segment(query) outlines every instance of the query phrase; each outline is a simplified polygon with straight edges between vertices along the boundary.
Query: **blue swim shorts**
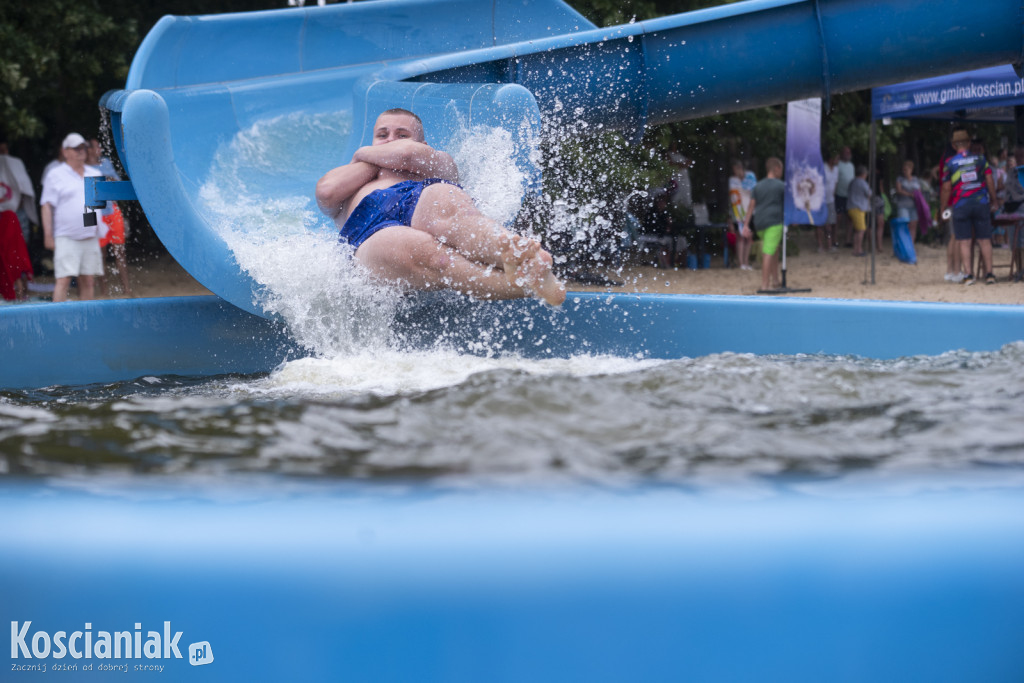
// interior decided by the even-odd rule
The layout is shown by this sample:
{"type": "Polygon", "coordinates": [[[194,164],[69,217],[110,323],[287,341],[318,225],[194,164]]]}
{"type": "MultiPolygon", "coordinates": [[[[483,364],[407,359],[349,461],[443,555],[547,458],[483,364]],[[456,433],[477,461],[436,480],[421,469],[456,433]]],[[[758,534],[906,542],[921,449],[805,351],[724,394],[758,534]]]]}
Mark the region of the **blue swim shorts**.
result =
{"type": "Polygon", "coordinates": [[[385,228],[398,225],[409,226],[423,189],[432,184],[441,183],[454,184],[438,178],[430,178],[420,181],[404,181],[383,189],[375,190],[362,199],[340,230],[340,241],[346,242],[356,249],[372,235],[385,228]]]}
{"type": "Polygon", "coordinates": [[[992,234],[992,225],[989,205],[987,201],[971,197],[963,200],[954,206],[952,210],[952,222],[954,235],[957,240],[969,240],[973,239],[986,240],[990,239],[992,234]]]}

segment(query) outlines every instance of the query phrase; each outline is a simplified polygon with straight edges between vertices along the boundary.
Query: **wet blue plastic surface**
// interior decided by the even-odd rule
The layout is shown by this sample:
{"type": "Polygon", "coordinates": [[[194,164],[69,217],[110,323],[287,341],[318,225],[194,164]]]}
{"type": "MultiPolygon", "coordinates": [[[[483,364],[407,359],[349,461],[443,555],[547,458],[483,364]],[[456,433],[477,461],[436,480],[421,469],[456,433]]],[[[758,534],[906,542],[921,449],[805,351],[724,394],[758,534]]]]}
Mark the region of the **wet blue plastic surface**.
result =
{"type": "Polygon", "coordinates": [[[25,304],[0,309],[0,387],[9,389],[108,382],[169,374],[198,376],[237,373],[249,374],[269,371],[284,360],[301,354],[280,324],[247,313],[214,296],[123,299],[85,302],[25,304]]]}
{"type": "MultiPolygon", "coordinates": [[[[0,494],[0,615],[34,631],[121,631],[180,631],[181,659],[45,659],[80,667],[61,680],[95,680],[100,672],[80,670],[85,664],[162,664],[166,681],[770,681],[1019,681],[1024,675],[1024,504],[1018,492],[921,494],[914,497],[857,496],[831,501],[793,495],[757,500],[700,497],[674,491],[423,494],[385,495],[368,490],[287,496],[229,489],[209,501],[178,490],[123,496],[6,487],[0,494]],[[188,644],[206,641],[215,661],[203,666],[188,665],[188,644]]],[[[130,671],[118,680],[151,680],[155,673],[130,671]]]]}
{"type": "MultiPolygon", "coordinates": [[[[517,353],[529,357],[567,357],[578,354],[607,354],[627,357],[680,358],[722,353],[855,355],[882,359],[919,355],[935,355],[954,350],[991,351],[1024,339],[1024,306],[921,303],[754,297],[571,293],[562,310],[551,310],[531,300],[486,303],[451,294],[423,294],[413,298],[394,324],[395,331],[410,348],[430,348],[440,340],[469,353],[479,352],[481,338],[487,338],[489,353],[517,353]]],[[[23,305],[0,310],[0,387],[17,388],[106,382],[160,374],[202,375],[269,372],[283,360],[303,355],[279,324],[237,309],[215,297],[198,297],[23,305]]]]}

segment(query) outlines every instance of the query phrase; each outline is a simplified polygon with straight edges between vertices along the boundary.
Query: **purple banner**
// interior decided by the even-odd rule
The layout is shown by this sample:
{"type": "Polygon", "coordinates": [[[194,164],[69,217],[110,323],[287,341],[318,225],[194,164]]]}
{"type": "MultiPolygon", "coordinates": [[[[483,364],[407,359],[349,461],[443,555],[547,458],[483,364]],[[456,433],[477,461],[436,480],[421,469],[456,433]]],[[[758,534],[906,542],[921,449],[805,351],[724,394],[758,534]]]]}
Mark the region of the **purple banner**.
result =
{"type": "Polygon", "coordinates": [[[827,206],[825,198],[825,186],[824,167],[820,149],[821,98],[789,102],[787,112],[787,129],[785,178],[786,186],[784,220],[786,224],[823,225],[827,218],[827,206]]]}

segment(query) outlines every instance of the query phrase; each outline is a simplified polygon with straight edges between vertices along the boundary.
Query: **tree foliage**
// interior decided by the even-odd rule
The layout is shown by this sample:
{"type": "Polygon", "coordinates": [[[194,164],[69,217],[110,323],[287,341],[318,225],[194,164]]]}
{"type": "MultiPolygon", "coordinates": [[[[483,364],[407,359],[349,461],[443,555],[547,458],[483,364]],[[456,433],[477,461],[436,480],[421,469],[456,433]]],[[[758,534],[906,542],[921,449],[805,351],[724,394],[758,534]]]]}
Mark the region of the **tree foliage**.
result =
{"type": "Polygon", "coordinates": [[[52,155],[63,136],[73,130],[87,136],[97,135],[100,125],[98,102],[104,92],[124,86],[131,61],[142,39],[163,14],[200,14],[281,7],[285,3],[277,0],[217,0],[210,2],[195,0],[168,0],[158,3],[138,2],[134,0],[38,0],[34,2],[0,2],[0,134],[10,142],[13,152],[24,159],[33,177],[38,177],[41,167],[52,155]]]}
{"type": "Polygon", "coordinates": [[[97,93],[124,81],[131,55],[137,42],[137,24],[133,21],[117,21],[102,11],[98,0],[47,0],[37,3],[10,2],[0,5],[0,72],[3,94],[0,104],[0,115],[7,137],[39,139],[53,129],[64,131],[84,127],[95,119],[97,93]]]}

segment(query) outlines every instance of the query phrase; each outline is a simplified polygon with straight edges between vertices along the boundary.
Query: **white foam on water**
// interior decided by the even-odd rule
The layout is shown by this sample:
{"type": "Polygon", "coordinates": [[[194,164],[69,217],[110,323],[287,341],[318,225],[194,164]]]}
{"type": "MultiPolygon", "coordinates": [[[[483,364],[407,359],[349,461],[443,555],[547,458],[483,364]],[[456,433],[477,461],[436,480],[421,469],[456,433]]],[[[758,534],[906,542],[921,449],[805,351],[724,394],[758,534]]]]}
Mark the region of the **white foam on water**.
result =
{"type": "Polygon", "coordinates": [[[582,377],[628,373],[655,366],[665,361],[632,359],[609,356],[577,356],[566,358],[533,360],[514,356],[481,357],[441,350],[415,351],[375,350],[368,352],[330,358],[305,358],[286,362],[262,382],[248,386],[250,391],[290,394],[342,396],[368,394],[383,396],[405,395],[456,386],[481,373],[500,371],[520,372],[539,377],[554,376],[582,377]]]}

